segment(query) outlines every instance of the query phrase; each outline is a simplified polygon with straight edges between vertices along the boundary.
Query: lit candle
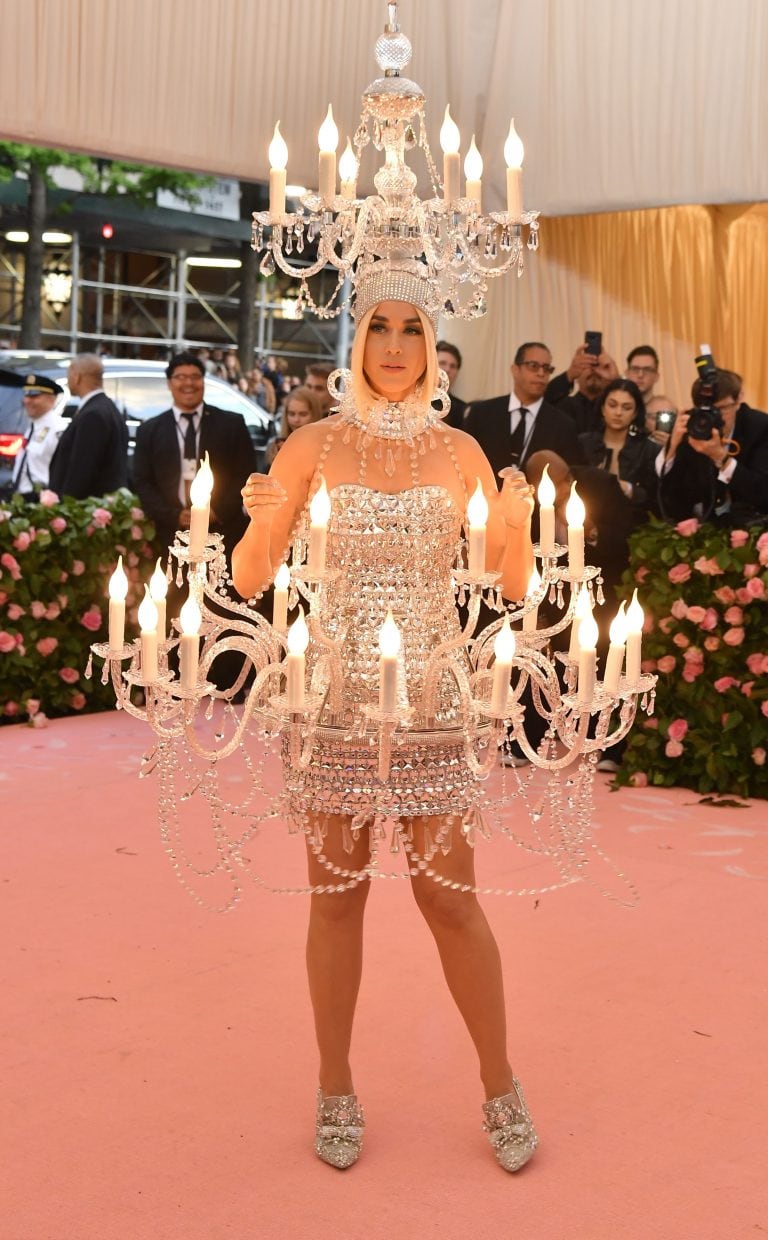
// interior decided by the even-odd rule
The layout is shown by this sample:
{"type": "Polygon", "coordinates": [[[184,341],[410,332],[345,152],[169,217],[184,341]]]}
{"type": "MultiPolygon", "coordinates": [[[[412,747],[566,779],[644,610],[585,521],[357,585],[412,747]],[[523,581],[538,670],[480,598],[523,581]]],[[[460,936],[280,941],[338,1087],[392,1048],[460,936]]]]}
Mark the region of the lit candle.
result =
{"type": "Polygon", "coordinates": [[[585,508],[576,490],[576,482],[572,484],[570,497],[567,503],[565,512],[568,529],[569,572],[572,577],[582,577],[584,570],[584,530],[585,508]]]}
{"type": "Polygon", "coordinates": [[[197,682],[200,637],[199,632],[202,621],[201,610],[194,596],[190,594],[180,611],[179,619],[181,631],[179,650],[180,664],[180,681],[182,689],[189,691],[194,690],[197,682]]]}
{"type": "Polygon", "coordinates": [[[467,505],[468,533],[468,570],[470,577],[477,579],[485,574],[486,546],[486,536],[489,507],[478,477],[476,488],[467,505]]]}
{"type": "Polygon", "coordinates": [[[540,553],[542,557],[554,554],[555,540],[555,515],[554,504],[556,496],[555,486],[549,474],[548,464],[543,470],[537,493],[539,504],[539,537],[540,553]]]}
{"type": "Polygon", "coordinates": [[[354,200],[356,196],[356,183],[358,168],[358,163],[348,137],[345,149],[339,161],[339,173],[341,181],[341,196],[348,200],[354,200]]]}
{"type": "Polygon", "coordinates": [[[635,590],[626,614],[626,678],[631,687],[638,684],[641,674],[641,652],[642,632],[644,621],[644,613],[637,597],[637,590],[635,590]]]}
{"type": "Polygon", "coordinates": [[[149,588],[145,584],[145,596],[138,610],[138,617],[140,628],[141,650],[141,673],[145,683],[151,683],[157,679],[158,673],[157,651],[158,647],[157,622],[157,608],[149,592],[149,588]]]}
{"type": "Polygon", "coordinates": [[[612,694],[617,694],[624,659],[626,638],[627,632],[625,610],[626,605],[623,600],[610,628],[609,632],[610,644],[606,664],[603,685],[605,692],[612,694]]]}
{"type": "Polygon", "coordinates": [[[331,104],[318,133],[319,155],[319,195],[326,202],[334,198],[336,191],[336,151],[339,139],[338,129],[333,119],[331,104]]]}
{"type": "Polygon", "coordinates": [[[150,578],[149,585],[150,594],[157,610],[158,617],[157,624],[158,640],[163,643],[166,639],[166,600],[168,585],[166,574],[162,571],[160,558],[158,558],[155,569],[150,578]]]}
{"type": "Polygon", "coordinates": [[[125,616],[125,604],[128,588],[128,579],[123,568],[121,555],[118,560],[117,566],[109,580],[109,648],[114,651],[121,650],[124,644],[125,616]]]}
{"type": "Polygon", "coordinates": [[[278,569],[274,579],[273,600],[273,626],[279,633],[284,633],[287,628],[288,592],[290,581],[290,570],[285,562],[278,569]]]}
{"type": "Polygon", "coordinates": [[[581,621],[578,631],[579,650],[578,669],[578,683],[577,698],[580,705],[585,706],[590,706],[594,697],[596,665],[596,647],[598,636],[598,627],[591,613],[581,621]]]}
{"type": "Polygon", "coordinates": [[[504,621],[494,642],[494,651],[495,661],[494,665],[490,706],[491,713],[501,716],[506,714],[507,703],[509,692],[512,661],[515,654],[515,636],[510,627],[508,616],[505,615],[504,621]]]}
{"type": "Polygon", "coordinates": [[[577,595],[572,625],[569,652],[569,658],[574,661],[577,659],[579,646],[578,637],[579,626],[582,620],[592,614],[592,610],[589,595],[586,587],[581,587],[577,595]]]}
{"type": "Polygon", "coordinates": [[[190,486],[191,510],[189,532],[189,549],[191,557],[199,557],[203,555],[208,534],[209,521],[210,499],[214,481],[207,452],[190,486]]]}
{"type": "Polygon", "coordinates": [[[514,219],[518,219],[522,213],[521,181],[522,177],[522,165],[524,154],[524,146],[514,127],[514,120],[512,118],[508,135],[504,145],[504,155],[507,166],[507,211],[514,219]]]}
{"type": "Polygon", "coordinates": [[[331,509],[331,503],[324,478],[321,476],[320,485],[309,506],[310,524],[310,534],[307,567],[309,572],[313,574],[321,574],[325,568],[327,533],[331,509]]]}
{"type": "Polygon", "coordinates": [[[388,610],[386,618],[379,631],[378,643],[380,652],[379,667],[379,709],[384,714],[393,714],[396,710],[401,641],[400,631],[392,616],[388,610]]]}
{"type": "Polygon", "coordinates": [[[269,209],[271,215],[281,215],[285,213],[286,177],[286,169],[288,157],[288,147],[279,131],[279,120],[275,126],[274,134],[268,149],[268,156],[270,164],[269,187],[269,209]]]}
{"type": "Polygon", "coordinates": [[[443,165],[444,198],[446,202],[454,201],[460,197],[460,177],[461,173],[460,156],[460,130],[450,115],[449,105],[445,111],[444,121],[440,131],[440,142],[444,157],[443,165]]]}
{"type": "Polygon", "coordinates": [[[464,168],[466,180],[466,197],[476,203],[479,209],[481,203],[481,195],[482,191],[481,182],[483,170],[483,160],[477,148],[474,133],[464,164],[464,168]]]}
{"type": "MultiPolygon", "coordinates": [[[[523,632],[529,632],[536,631],[538,619],[538,604],[523,614],[523,632]]],[[[540,590],[542,583],[542,578],[534,566],[530,577],[526,593],[526,600],[528,601],[540,590]]]]}
{"type": "Polygon", "coordinates": [[[305,654],[309,641],[309,633],[304,617],[304,610],[300,608],[298,617],[289,629],[287,638],[286,677],[286,689],[289,711],[300,711],[304,709],[305,701],[305,654]]]}

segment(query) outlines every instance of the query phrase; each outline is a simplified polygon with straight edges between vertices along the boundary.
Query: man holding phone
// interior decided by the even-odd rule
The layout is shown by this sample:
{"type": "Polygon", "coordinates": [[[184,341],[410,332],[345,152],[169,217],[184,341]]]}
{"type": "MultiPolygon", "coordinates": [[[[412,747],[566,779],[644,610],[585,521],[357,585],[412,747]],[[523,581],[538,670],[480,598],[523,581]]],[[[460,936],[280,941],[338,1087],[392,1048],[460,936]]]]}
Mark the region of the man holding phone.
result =
{"type": "Polygon", "coordinates": [[[619,376],[615,362],[603,349],[602,332],[586,331],[584,344],[577,348],[567,370],[553,379],[549,384],[545,394],[547,401],[561,408],[573,421],[578,434],[599,429],[599,413],[596,404],[608,384],[619,376]],[[571,396],[571,388],[575,381],[578,390],[571,396]]]}

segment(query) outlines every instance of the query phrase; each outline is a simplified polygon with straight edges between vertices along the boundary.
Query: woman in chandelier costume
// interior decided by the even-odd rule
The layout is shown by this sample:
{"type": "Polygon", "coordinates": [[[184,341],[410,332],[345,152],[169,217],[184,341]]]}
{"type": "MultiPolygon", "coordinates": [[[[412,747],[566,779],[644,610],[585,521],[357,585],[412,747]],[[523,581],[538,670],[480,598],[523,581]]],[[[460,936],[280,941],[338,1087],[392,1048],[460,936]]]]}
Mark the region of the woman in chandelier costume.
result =
{"type": "MultiPolygon", "coordinates": [[[[460,631],[451,576],[468,500],[479,480],[490,506],[486,567],[501,574],[501,590],[510,600],[523,597],[533,564],[530,531],[532,491],[522,474],[511,470],[498,491],[490,466],[473,437],[440,423],[448,404],[435,357],[436,289],[413,260],[394,267],[383,261],[357,283],[355,311],[357,329],[339,413],[292,434],[267,476],[252,474],[242,493],[251,524],[233,556],[233,580],[244,598],[264,589],[287,554],[322,474],[331,497],[326,563],[337,575],[320,594],[319,608],[326,631],[343,636],[344,702],[360,705],[374,700],[378,684],[377,631],[390,609],[403,634],[404,696],[417,703],[426,659],[437,641],[460,631]]],[[[401,767],[393,760],[388,791],[409,856],[413,895],[434,937],[448,986],[475,1045],[485,1094],[484,1125],[500,1165],[517,1171],[533,1154],[538,1138],[508,1058],[502,973],[498,948],[475,893],[474,854],[462,826],[462,812],[472,805],[475,787],[456,728],[456,695],[442,685],[433,727],[454,727],[452,740],[401,767]],[[436,881],[412,862],[427,857],[436,881]]],[[[320,1060],[315,1151],[323,1161],[342,1169],[359,1157],[365,1120],[354,1091],[349,1058],[353,1020],[361,975],[363,915],[370,885],[367,876],[338,893],[312,895],[306,959],[320,1060]]],[[[307,833],[310,883],[322,886],[332,865],[363,874],[371,856],[371,801],[377,776],[375,749],[345,737],[345,743],[317,742],[308,771],[285,770],[293,806],[307,833]]]]}

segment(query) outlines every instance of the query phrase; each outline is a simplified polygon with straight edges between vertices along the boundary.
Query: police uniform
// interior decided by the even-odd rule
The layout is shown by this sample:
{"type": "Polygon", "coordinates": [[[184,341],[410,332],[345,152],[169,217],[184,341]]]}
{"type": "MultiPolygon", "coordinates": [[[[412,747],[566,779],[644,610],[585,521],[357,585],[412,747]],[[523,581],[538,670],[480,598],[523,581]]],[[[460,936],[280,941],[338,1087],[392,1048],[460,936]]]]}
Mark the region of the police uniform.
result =
{"type": "MultiPolygon", "coordinates": [[[[49,486],[49,466],[61,435],[66,428],[68,422],[52,408],[35,418],[30,418],[28,431],[25,442],[16,459],[12,481],[13,491],[30,495],[49,486]]],[[[34,396],[43,394],[58,395],[64,390],[56,382],[47,376],[30,373],[25,378],[22,390],[22,396],[34,396]]]]}

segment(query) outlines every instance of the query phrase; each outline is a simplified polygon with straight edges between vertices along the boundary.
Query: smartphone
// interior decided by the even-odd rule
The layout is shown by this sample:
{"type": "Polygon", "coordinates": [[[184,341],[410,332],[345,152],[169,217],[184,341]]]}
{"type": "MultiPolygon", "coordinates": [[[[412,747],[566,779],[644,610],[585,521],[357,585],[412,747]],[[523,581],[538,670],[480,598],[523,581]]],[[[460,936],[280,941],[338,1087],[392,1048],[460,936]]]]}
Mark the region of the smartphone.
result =
{"type": "Polygon", "coordinates": [[[661,410],[657,412],[655,419],[655,426],[657,430],[668,432],[672,430],[677,416],[675,410],[661,410]]]}
{"type": "Polygon", "coordinates": [[[598,331],[585,331],[585,351],[592,356],[599,357],[602,352],[602,333],[598,331]]]}

